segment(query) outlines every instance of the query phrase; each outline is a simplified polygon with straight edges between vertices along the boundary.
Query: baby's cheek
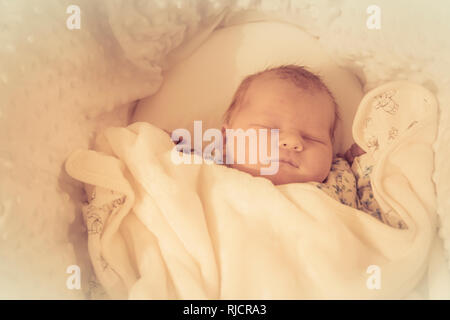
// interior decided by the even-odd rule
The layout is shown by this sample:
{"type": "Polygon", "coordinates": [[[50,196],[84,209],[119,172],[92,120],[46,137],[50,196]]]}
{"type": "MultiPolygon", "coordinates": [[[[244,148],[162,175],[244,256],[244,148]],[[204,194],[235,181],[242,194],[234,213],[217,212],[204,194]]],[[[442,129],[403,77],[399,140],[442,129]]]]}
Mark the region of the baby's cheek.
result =
{"type": "Polygon", "coordinates": [[[307,164],[309,164],[309,169],[307,166],[304,170],[310,170],[309,173],[314,177],[315,181],[321,182],[327,177],[329,173],[331,168],[332,158],[332,153],[328,149],[324,148],[317,148],[312,152],[308,154],[308,159],[307,164]]]}
{"type": "MultiPolygon", "coordinates": [[[[256,152],[258,152],[258,156],[261,152],[262,153],[269,156],[271,155],[272,143],[271,132],[272,131],[268,130],[265,132],[262,130],[255,129],[257,133],[257,147],[256,152]]],[[[278,145],[278,141],[274,141],[273,146],[274,148],[279,146],[278,145]]],[[[276,137],[275,135],[274,138],[276,137]]]]}
{"type": "Polygon", "coordinates": [[[320,177],[324,179],[321,180],[323,180],[328,176],[331,169],[332,163],[332,151],[328,151],[323,154],[320,168],[320,177]]]}

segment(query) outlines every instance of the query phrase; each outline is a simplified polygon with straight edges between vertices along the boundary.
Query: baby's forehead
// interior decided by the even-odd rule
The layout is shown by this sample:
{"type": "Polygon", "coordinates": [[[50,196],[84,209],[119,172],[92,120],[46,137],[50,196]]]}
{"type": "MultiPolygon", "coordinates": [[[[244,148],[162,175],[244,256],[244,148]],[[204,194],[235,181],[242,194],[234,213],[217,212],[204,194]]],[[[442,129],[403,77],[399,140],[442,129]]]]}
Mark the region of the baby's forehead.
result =
{"type": "Polygon", "coordinates": [[[329,97],[329,95],[326,90],[325,90],[316,84],[312,81],[307,79],[303,79],[302,81],[292,79],[288,77],[283,77],[271,74],[262,74],[252,80],[248,88],[244,98],[250,98],[253,96],[263,94],[272,93],[286,94],[287,92],[291,93],[295,93],[299,95],[306,94],[313,94],[318,97],[323,96],[329,97]]]}
{"type": "Polygon", "coordinates": [[[334,112],[334,99],[326,90],[312,83],[301,85],[290,80],[272,76],[264,76],[262,75],[255,79],[249,86],[247,91],[242,99],[244,104],[258,100],[262,100],[258,98],[269,99],[295,99],[293,100],[307,99],[325,104],[333,105],[331,112],[334,112]]]}
{"type": "Polygon", "coordinates": [[[249,111],[254,116],[268,114],[269,117],[278,118],[283,117],[283,111],[289,109],[290,113],[297,113],[303,108],[308,108],[311,113],[317,113],[322,115],[326,114],[332,117],[331,121],[335,122],[336,108],[333,98],[325,89],[312,85],[301,87],[286,79],[281,79],[273,77],[259,77],[250,85],[246,94],[243,100],[243,107],[251,109],[249,111]]]}

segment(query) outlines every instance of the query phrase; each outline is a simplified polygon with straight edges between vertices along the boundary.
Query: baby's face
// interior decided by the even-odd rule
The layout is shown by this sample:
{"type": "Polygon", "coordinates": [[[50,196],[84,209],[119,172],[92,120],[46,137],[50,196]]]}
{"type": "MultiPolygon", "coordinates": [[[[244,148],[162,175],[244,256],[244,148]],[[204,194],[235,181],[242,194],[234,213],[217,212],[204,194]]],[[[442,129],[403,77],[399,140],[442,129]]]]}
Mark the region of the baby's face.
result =
{"type": "MultiPolygon", "coordinates": [[[[279,167],[277,173],[273,175],[263,175],[276,185],[300,182],[322,182],[328,176],[332,161],[332,140],[330,132],[334,122],[335,112],[333,103],[328,94],[316,89],[310,92],[297,87],[289,81],[270,77],[255,79],[250,85],[240,106],[235,110],[229,124],[224,124],[223,129],[241,129],[246,130],[252,128],[256,130],[261,129],[279,129],[279,167]]],[[[229,165],[232,167],[259,177],[261,168],[268,168],[271,164],[261,164],[259,157],[256,164],[249,163],[249,138],[246,142],[246,163],[229,165]]],[[[270,135],[268,136],[266,149],[269,157],[271,148],[270,135]]],[[[258,155],[262,141],[258,138],[258,150],[254,150],[258,155]]],[[[235,141],[235,156],[237,151],[237,141],[235,141]]]]}

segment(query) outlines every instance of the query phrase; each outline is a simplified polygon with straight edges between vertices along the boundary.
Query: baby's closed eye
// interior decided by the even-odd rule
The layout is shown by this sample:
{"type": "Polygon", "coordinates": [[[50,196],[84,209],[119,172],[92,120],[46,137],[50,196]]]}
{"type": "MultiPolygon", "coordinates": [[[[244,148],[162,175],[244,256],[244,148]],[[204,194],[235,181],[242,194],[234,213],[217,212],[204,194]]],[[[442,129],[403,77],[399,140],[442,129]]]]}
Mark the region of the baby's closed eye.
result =
{"type": "Polygon", "coordinates": [[[313,137],[307,136],[306,139],[311,141],[314,142],[320,143],[322,144],[326,144],[326,140],[322,138],[318,137],[313,137]]]}
{"type": "Polygon", "coordinates": [[[249,125],[251,126],[249,127],[256,127],[268,129],[275,129],[269,125],[265,124],[259,124],[253,123],[249,125]]]}

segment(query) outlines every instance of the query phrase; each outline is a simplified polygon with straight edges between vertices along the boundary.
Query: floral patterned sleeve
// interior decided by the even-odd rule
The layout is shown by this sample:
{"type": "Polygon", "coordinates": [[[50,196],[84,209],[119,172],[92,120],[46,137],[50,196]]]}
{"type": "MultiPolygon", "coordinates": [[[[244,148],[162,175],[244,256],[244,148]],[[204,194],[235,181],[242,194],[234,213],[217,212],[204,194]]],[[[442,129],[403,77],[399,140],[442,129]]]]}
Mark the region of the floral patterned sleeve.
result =
{"type": "Polygon", "coordinates": [[[348,163],[344,158],[336,157],[333,161],[329,175],[323,183],[311,182],[318,188],[323,191],[331,197],[345,205],[357,208],[356,183],[355,177],[352,172],[348,163]]]}
{"type": "Polygon", "coordinates": [[[311,183],[331,197],[343,204],[347,205],[362,211],[387,224],[395,228],[403,229],[407,229],[406,225],[398,216],[391,212],[387,214],[381,210],[374,196],[370,178],[373,167],[369,155],[365,154],[355,159],[351,167],[344,158],[337,157],[333,160],[330,172],[326,180],[322,183],[312,182],[311,183]]]}
{"type": "Polygon", "coordinates": [[[363,155],[355,158],[351,168],[355,176],[356,182],[357,187],[358,209],[363,211],[371,215],[380,220],[382,220],[381,214],[381,210],[377,202],[374,197],[370,177],[373,168],[373,164],[369,163],[364,163],[365,155],[363,155]]]}
{"type": "Polygon", "coordinates": [[[372,173],[373,165],[368,154],[363,155],[355,158],[351,168],[355,176],[356,181],[358,204],[357,208],[371,215],[385,223],[395,228],[402,229],[407,229],[407,226],[399,216],[392,212],[387,213],[382,211],[374,196],[371,183],[370,177],[372,173]]]}

